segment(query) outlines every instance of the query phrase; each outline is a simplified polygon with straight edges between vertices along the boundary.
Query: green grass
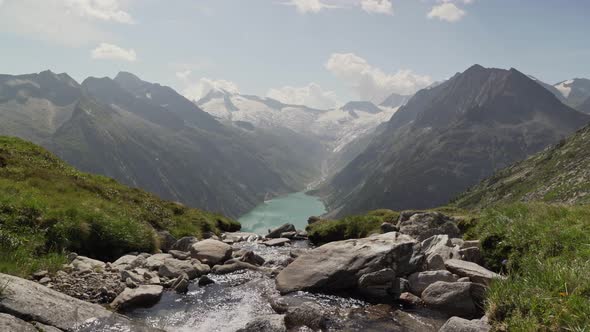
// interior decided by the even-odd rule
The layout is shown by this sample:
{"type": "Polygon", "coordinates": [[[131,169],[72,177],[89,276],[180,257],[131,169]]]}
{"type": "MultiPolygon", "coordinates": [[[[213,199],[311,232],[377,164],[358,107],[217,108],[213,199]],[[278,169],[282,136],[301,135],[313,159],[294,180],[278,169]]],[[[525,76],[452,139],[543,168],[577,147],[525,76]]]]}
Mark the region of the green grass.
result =
{"type": "Polygon", "coordinates": [[[530,204],[515,204],[485,210],[469,236],[481,238],[485,265],[495,270],[507,272],[509,276],[508,280],[494,282],[488,293],[487,304],[487,312],[497,331],[587,331],[590,324],[590,206],[577,206],[571,207],[550,205],[542,203],[530,204]]]}
{"type": "Polygon", "coordinates": [[[185,207],[181,204],[162,200],[144,191],[127,187],[107,177],[92,175],[77,171],[40,147],[16,138],[0,137],[0,272],[23,275],[40,268],[54,270],[64,262],[64,253],[70,251],[104,260],[110,260],[132,251],[153,252],[159,247],[156,231],[168,229],[175,237],[190,236],[200,236],[205,232],[212,231],[218,233],[225,230],[239,230],[239,223],[221,215],[185,207]]]}
{"type": "Polygon", "coordinates": [[[338,220],[322,220],[307,226],[306,230],[309,238],[313,243],[320,244],[335,241],[356,238],[362,238],[374,233],[380,233],[380,225],[384,222],[396,223],[400,213],[390,210],[382,209],[373,211],[361,216],[351,216],[338,220]]]}

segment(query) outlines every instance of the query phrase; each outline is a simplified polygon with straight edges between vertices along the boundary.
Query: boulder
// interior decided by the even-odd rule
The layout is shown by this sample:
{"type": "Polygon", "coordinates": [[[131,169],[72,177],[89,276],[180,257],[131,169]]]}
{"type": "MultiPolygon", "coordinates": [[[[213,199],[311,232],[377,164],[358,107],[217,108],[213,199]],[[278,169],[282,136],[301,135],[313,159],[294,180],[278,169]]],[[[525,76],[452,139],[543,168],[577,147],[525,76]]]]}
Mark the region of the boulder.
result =
{"type": "Polygon", "coordinates": [[[403,304],[409,306],[417,307],[423,305],[423,302],[421,298],[409,292],[405,292],[400,294],[398,300],[403,304]]]}
{"type": "Polygon", "coordinates": [[[294,239],[297,236],[298,232],[296,231],[293,231],[289,232],[285,232],[281,233],[280,238],[294,239]]]}
{"type": "Polygon", "coordinates": [[[201,286],[205,286],[210,284],[214,284],[216,282],[207,276],[205,275],[201,277],[200,277],[198,281],[198,285],[201,286]]]}
{"type": "Polygon", "coordinates": [[[491,327],[488,323],[481,319],[468,320],[458,317],[451,317],[441,328],[438,332],[487,332],[491,331],[491,327]]]}
{"type": "Polygon", "coordinates": [[[427,257],[436,254],[442,257],[443,261],[455,258],[459,258],[459,247],[453,245],[451,240],[448,235],[435,235],[428,238],[421,243],[423,252],[427,257]]]}
{"type": "Polygon", "coordinates": [[[181,275],[172,283],[171,288],[178,293],[182,294],[188,292],[189,280],[189,276],[185,273],[181,275]]]}
{"type": "Polygon", "coordinates": [[[433,253],[431,254],[426,256],[426,269],[429,270],[442,270],[446,269],[446,267],[444,263],[444,259],[439,254],[433,253]]]}
{"type": "Polygon", "coordinates": [[[195,243],[198,242],[198,238],[191,236],[187,237],[183,237],[175,242],[171,247],[170,250],[174,250],[187,252],[190,251],[191,246],[195,243]]]}
{"type": "Polygon", "coordinates": [[[143,283],[144,279],[143,275],[139,275],[139,274],[133,271],[128,270],[124,270],[122,271],[121,272],[121,281],[125,281],[125,283],[127,279],[129,279],[136,283],[143,283]]]}
{"type": "Polygon", "coordinates": [[[244,328],[237,330],[237,332],[285,332],[287,331],[284,320],[284,315],[273,314],[259,317],[248,323],[244,328]]]}
{"type": "Polygon", "coordinates": [[[85,302],[48,288],[31,281],[8,275],[0,274],[0,285],[3,285],[2,297],[0,300],[0,312],[9,312],[14,316],[37,322],[58,328],[64,331],[72,331],[76,330],[77,325],[92,319],[107,318],[115,324],[121,324],[121,326],[129,325],[129,320],[122,316],[115,314],[96,304],[85,302]]]}
{"type": "Polygon", "coordinates": [[[119,311],[137,307],[149,307],[157,303],[161,298],[163,291],[163,287],[156,285],[143,285],[134,289],[126,288],[121,294],[120,293],[110,305],[114,309],[119,310],[119,311]]]}
{"type": "Polygon", "coordinates": [[[93,259],[83,256],[76,256],[70,264],[74,271],[82,272],[86,272],[100,270],[105,270],[105,263],[101,261],[93,259]]]}
{"type": "Polygon", "coordinates": [[[278,238],[280,237],[282,233],[289,232],[296,232],[295,226],[292,224],[285,224],[281,226],[270,231],[266,236],[266,238],[278,238]]]}
{"type": "Polygon", "coordinates": [[[471,281],[485,285],[489,285],[493,279],[503,279],[504,277],[485,268],[477,264],[470,262],[454,259],[445,261],[445,266],[449,271],[458,275],[461,277],[469,277],[471,281]]]}
{"type": "Polygon", "coordinates": [[[43,278],[48,276],[49,272],[46,270],[40,270],[42,271],[38,271],[32,274],[32,276],[35,280],[39,280],[43,278]]]}
{"type": "Polygon", "coordinates": [[[170,234],[170,232],[166,231],[160,231],[156,234],[158,235],[159,243],[159,247],[162,251],[166,252],[173,248],[172,247],[177,241],[175,237],[170,234]]]}
{"type": "Polygon", "coordinates": [[[232,249],[230,245],[217,240],[208,239],[193,244],[190,249],[191,255],[192,257],[197,259],[202,262],[211,266],[217,264],[221,264],[230,258],[231,258],[232,249]]]}
{"type": "Polygon", "coordinates": [[[396,274],[394,270],[390,268],[386,268],[375,272],[365,274],[360,277],[358,283],[358,288],[368,288],[374,286],[380,286],[385,285],[392,286],[393,282],[396,277],[396,274]]]}
{"type": "Polygon", "coordinates": [[[422,263],[422,256],[419,255],[420,245],[417,241],[406,235],[392,232],[366,238],[332,242],[306,252],[301,255],[279,273],[276,279],[277,288],[282,294],[300,290],[332,291],[353,288],[357,286],[359,280],[363,275],[389,268],[394,270],[397,275],[406,275],[415,271],[422,263]]]}
{"type": "Polygon", "coordinates": [[[457,278],[451,272],[444,270],[440,270],[436,271],[431,271],[417,272],[409,276],[408,280],[410,284],[410,288],[412,293],[418,296],[420,296],[425,289],[430,285],[438,281],[452,282],[456,282],[457,278]]]}
{"type": "Polygon", "coordinates": [[[256,266],[245,262],[238,261],[230,264],[218,265],[214,266],[211,271],[216,274],[224,274],[231,273],[236,271],[248,269],[253,270],[257,270],[260,268],[256,266]]]}
{"type": "Polygon", "coordinates": [[[450,282],[438,281],[428,286],[422,293],[422,299],[427,306],[454,316],[467,317],[471,318],[481,312],[481,304],[483,300],[484,286],[469,282],[450,282]]]}
{"type": "Polygon", "coordinates": [[[25,321],[10,315],[2,313],[0,313],[0,331],[4,331],[9,332],[13,331],[16,332],[38,332],[36,328],[32,325],[25,321]]]}
{"type": "Polygon", "coordinates": [[[240,261],[248,263],[254,265],[262,266],[265,262],[264,258],[263,258],[252,251],[246,251],[239,259],[240,261]]]}
{"type": "Polygon", "coordinates": [[[158,253],[160,254],[155,254],[147,258],[145,262],[145,267],[151,270],[157,270],[161,267],[160,266],[164,264],[165,260],[168,259],[172,258],[172,255],[163,253],[158,253]]]}
{"type": "Polygon", "coordinates": [[[287,238],[273,238],[275,239],[268,240],[264,242],[263,243],[267,246],[283,246],[290,243],[291,241],[287,238]]]}
{"type": "Polygon", "coordinates": [[[402,221],[402,217],[398,224],[399,232],[405,234],[409,235],[421,241],[422,241],[434,235],[444,234],[450,237],[460,237],[460,231],[457,226],[455,221],[451,218],[438,212],[423,212],[413,214],[409,219],[402,221]]]}
{"type": "Polygon", "coordinates": [[[326,329],[328,320],[321,305],[313,302],[305,302],[295,307],[288,307],[284,320],[288,329],[291,329],[302,326],[306,326],[315,331],[324,330],[326,329]]]}
{"type": "Polygon", "coordinates": [[[160,277],[175,278],[181,276],[182,274],[186,274],[190,280],[194,279],[209,272],[210,271],[209,267],[201,263],[197,260],[180,260],[172,258],[166,258],[163,263],[158,269],[158,274],[160,277]]]}
{"type": "Polygon", "coordinates": [[[173,258],[181,260],[186,260],[190,258],[190,254],[191,253],[182,251],[174,250],[169,250],[168,253],[172,255],[173,258]]]}
{"type": "Polygon", "coordinates": [[[475,263],[479,263],[481,260],[481,252],[479,247],[467,247],[469,248],[464,248],[459,250],[459,255],[461,259],[462,260],[471,262],[475,263]]]}
{"type": "Polygon", "coordinates": [[[111,267],[120,270],[120,271],[125,269],[139,256],[131,255],[124,255],[112,263],[111,262],[111,267]]]}

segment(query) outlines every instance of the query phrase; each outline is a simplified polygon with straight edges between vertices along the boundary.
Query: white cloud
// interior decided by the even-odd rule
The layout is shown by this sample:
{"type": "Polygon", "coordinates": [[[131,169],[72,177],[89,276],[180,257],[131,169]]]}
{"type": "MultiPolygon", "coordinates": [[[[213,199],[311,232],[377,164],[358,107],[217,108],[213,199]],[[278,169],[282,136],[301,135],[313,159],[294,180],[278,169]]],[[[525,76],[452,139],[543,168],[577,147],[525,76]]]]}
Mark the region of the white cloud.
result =
{"type": "Polygon", "coordinates": [[[176,77],[184,83],[185,87],[182,91],[182,93],[187,99],[197,101],[207,95],[211,90],[223,90],[233,94],[239,94],[239,87],[233,82],[225,80],[217,80],[206,78],[201,78],[198,82],[191,81],[190,76],[193,71],[188,70],[181,72],[177,72],[176,77]]]}
{"type": "Polygon", "coordinates": [[[385,14],[389,15],[393,15],[393,9],[392,4],[390,0],[361,0],[361,8],[365,11],[369,13],[385,14]]]}
{"type": "Polygon", "coordinates": [[[132,49],[125,49],[113,44],[105,43],[101,43],[98,47],[92,50],[91,55],[92,59],[105,60],[120,60],[132,62],[136,61],[137,57],[136,52],[132,49]]]}
{"type": "MultiPolygon", "coordinates": [[[[458,21],[466,15],[466,12],[458,7],[453,3],[449,1],[444,1],[441,4],[434,6],[431,10],[426,16],[431,19],[436,18],[445,21],[450,22],[454,22],[458,21]]],[[[465,3],[469,3],[469,0],[463,2],[465,3]]]]}
{"type": "Polygon", "coordinates": [[[325,3],[320,0],[291,0],[283,4],[287,5],[294,6],[298,12],[303,14],[308,13],[317,13],[324,9],[333,8],[337,8],[337,6],[330,5],[325,3]]]}
{"type": "Polygon", "coordinates": [[[135,22],[129,13],[121,9],[121,0],[63,0],[65,7],[80,16],[106,21],[114,21],[119,23],[130,24],[135,22]]]}
{"type": "Polygon", "coordinates": [[[0,32],[9,32],[24,37],[47,42],[56,43],[68,46],[81,46],[107,39],[111,37],[100,27],[99,23],[109,22],[118,23],[129,23],[133,22],[131,15],[122,9],[126,3],[133,0],[7,0],[3,0],[0,9],[0,32]]]}
{"type": "Polygon", "coordinates": [[[400,70],[393,74],[386,73],[380,69],[372,66],[364,59],[352,53],[333,53],[324,66],[338,78],[353,88],[361,100],[368,100],[377,103],[381,102],[392,93],[405,94],[413,94],[418,90],[431,84],[433,81],[430,76],[414,74],[411,70],[400,70]]]}
{"type": "Polygon", "coordinates": [[[334,108],[339,105],[335,93],[331,91],[324,91],[317,83],[311,83],[304,87],[295,87],[287,86],[276,89],[270,89],[267,93],[267,97],[275,99],[287,104],[302,105],[319,109],[327,109],[334,108]]]}

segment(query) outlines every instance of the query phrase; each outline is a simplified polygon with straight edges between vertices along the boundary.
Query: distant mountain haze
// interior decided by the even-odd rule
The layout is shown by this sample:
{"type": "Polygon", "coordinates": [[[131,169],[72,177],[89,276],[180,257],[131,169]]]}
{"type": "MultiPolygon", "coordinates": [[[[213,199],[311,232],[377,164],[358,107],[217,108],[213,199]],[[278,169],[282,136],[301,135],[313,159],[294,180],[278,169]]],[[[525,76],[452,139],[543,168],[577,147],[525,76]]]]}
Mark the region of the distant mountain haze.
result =
{"type": "Polygon", "coordinates": [[[590,117],[565,105],[545,88],[515,69],[506,70],[489,68],[476,65],[440,84],[417,92],[408,102],[397,111],[381,132],[376,135],[364,151],[319,190],[334,215],[355,214],[377,208],[404,209],[433,207],[447,203],[451,198],[494,172],[526,157],[567,136],[590,121],[590,117]]]}

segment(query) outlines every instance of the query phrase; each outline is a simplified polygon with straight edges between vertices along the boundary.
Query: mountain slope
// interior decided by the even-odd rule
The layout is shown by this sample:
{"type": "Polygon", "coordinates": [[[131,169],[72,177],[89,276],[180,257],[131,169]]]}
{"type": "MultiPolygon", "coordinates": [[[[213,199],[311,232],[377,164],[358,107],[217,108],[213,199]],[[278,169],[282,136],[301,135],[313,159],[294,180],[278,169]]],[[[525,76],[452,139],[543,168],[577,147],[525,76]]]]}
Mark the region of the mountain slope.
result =
{"type": "Polygon", "coordinates": [[[0,271],[28,275],[34,270],[52,262],[59,264],[60,260],[55,257],[65,250],[102,259],[113,259],[132,251],[153,252],[159,247],[156,231],[167,230],[177,237],[192,235],[199,236],[208,231],[234,230],[239,229],[239,224],[223,216],[185,207],[181,204],[164,201],[142,190],[129,188],[109,178],[83,173],[65,163],[44,149],[20,139],[0,136],[0,240],[0,271]]]}
{"type": "Polygon", "coordinates": [[[554,85],[554,88],[558,90],[564,98],[564,102],[571,107],[575,109],[579,109],[579,106],[587,100],[590,96],[590,80],[583,78],[575,78],[558,83],[554,85]]]}
{"type": "Polygon", "coordinates": [[[377,208],[405,209],[433,207],[447,203],[449,199],[501,168],[523,159],[568,135],[590,121],[590,117],[565,106],[549,92],[526,76],[516,70],[487,69],[477,65],[437,86],[419,91],[413,98],[394,115],[383,132],[376,136],[366,150],[362,153],[320,190],[334,215],[353,214],[377,208]]]}
{"type": "Polygon", "coordinates": [[[571,136],[557,144],[523,161],[502,170],[496,173],[457,198],[453,205],[466,208],[482,208],[491,205],[521,201],[542,201],[554,203],[581,204],[590,203],[590,126],[586,126],[571,136]]]}
{"type": "Polygon", "coordinates": [[[393,108],[402,106],[407,103],[407,102],[411,97],[411,95],[402,95],[394,93],[393,93],[383,101],[379,106],[393,108]]]}

